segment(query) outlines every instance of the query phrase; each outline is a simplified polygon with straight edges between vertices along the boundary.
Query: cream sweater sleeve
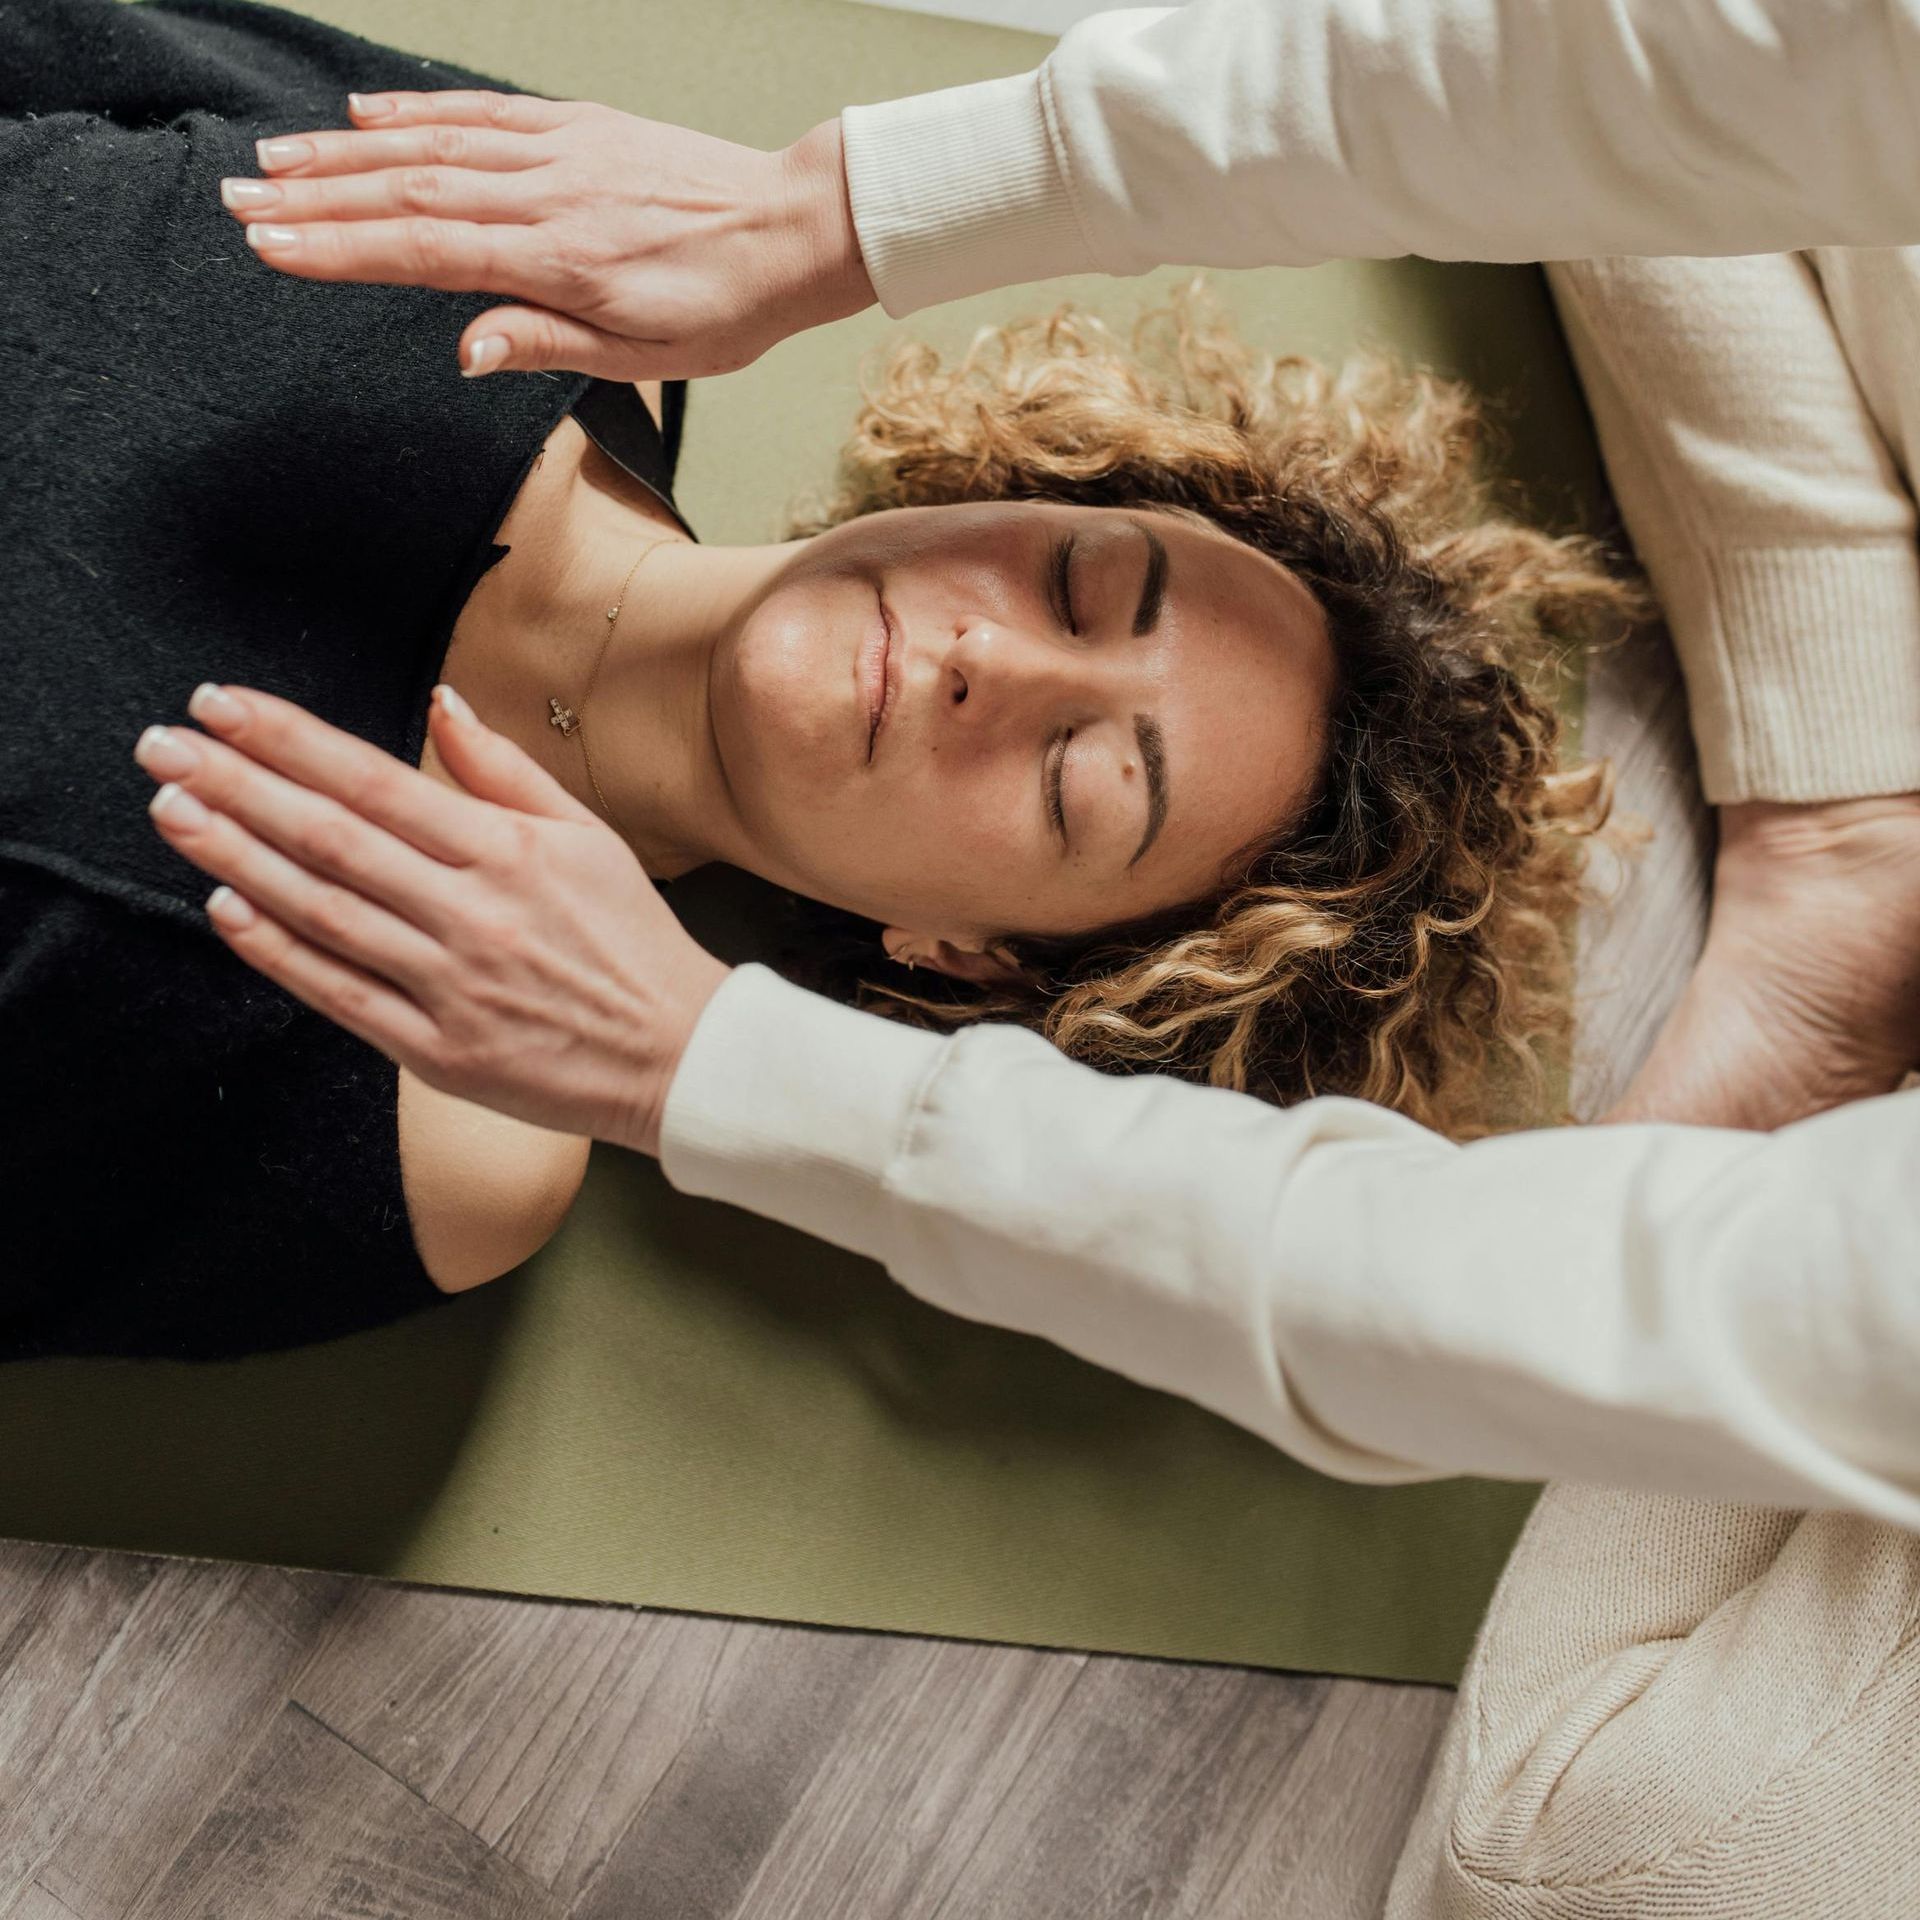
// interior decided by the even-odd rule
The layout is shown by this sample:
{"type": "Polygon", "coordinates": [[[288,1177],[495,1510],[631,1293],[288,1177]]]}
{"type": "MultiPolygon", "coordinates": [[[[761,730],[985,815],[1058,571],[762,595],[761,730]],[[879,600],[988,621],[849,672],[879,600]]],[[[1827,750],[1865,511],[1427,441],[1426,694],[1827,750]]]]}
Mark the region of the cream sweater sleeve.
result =
{"type": "Polygon", "coordinates": [[[1915,362],[1904,357],[1920,339],[1920,254],[1875,252],[1852,256],[1771,255],[1723,259],[1607,259],[1555,264],[1547,269],[1624,521],[1659,596],[1684,670],[1705,795],[1715,804],[1752,799],[1808,801],[1920,789],[1920,563],[1914,502],[1889,437],[1910,427],[1915,362]],[[1841,314],[1832,313],[1815,261],[1822,257],[1846,296],[1841,314]]]}
{"type": "Polygon", "coordinates": [[[704,1013],[668,1095],[660,1157],[674,1186],[763,1212],[875,1259],[913,1293],[960,1315],[1039,1335],[1097,1364],[1199,1402],[1327,1473],[1376,1483],[1459,1473],[1596,1480],[1659,1491],[1798,1507],[1846,1507],[1920,1528],[1920,1091],[1845,1108],[1770,1135],[1660,1127],[1568,1128],[1456,1146],[1387,1111],[1335,1097],[1286,1108],[1161,1077],[1098,1075],[1023,1030],[985,1027],[942,1038],[849,1010],[748,965],[733,972],[704,1013]]]}
{"type": "Polygon", "coordinates": [[[1920,242],[1920,0],[1191,0],[1189,5],[1103,12],[1073,27],[1036,72],[842,112],[853,215],[881,304],[895,317],[962,295],[1072,272],[1140,273],[1162,264],[1246,266],[1403,255],[1517,261],[1623,253],[1722,254],[1920,242]]]}

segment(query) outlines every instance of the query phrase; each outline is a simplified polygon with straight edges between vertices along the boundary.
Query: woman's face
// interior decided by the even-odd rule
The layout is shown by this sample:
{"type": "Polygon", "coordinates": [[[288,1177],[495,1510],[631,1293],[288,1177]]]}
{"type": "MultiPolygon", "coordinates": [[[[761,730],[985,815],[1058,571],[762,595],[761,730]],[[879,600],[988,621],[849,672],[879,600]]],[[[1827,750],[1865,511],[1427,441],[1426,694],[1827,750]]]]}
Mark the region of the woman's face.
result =
{"type": "Polygon", "coordinates": [[[719,754],[764,875],[928,943],[977,948],[1000,934],[1086,932],[1208,895],[1237,851],[1294,817],[1314,785],[1334,678],[1330,645],[1316,601],[1286,568],[1216,529],[1150,510],[989,503],[889,511],[856,518],[809,540],[740,617],[714,662],[711,709],[719,754]]]}

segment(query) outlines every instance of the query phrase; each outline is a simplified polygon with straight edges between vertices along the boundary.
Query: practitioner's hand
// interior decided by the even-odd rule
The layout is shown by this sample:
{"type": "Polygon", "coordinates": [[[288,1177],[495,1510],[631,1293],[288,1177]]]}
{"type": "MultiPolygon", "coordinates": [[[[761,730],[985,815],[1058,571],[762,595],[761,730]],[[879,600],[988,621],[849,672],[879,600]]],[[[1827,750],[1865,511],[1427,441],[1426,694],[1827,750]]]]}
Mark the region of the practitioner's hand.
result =
{"type": "Polygon", "coordinates": [[[1889,1092],[1920,1062],[1920,794],[1805,805],[1754,803],[1721,808],[1711,916],[1703,954],[1678,1004],[1620,1104],[1605,1117],[1612,1121],[1658,1120],[1768,1130],[1847,1101],[1889,1092]]]}
{"type": "Polygon", "coordinates": [[[223,181],[221,194],[263,261],[296,276],[499,293],[520,304],[492,308],[471,322],[461,338],[460,365],[468,373],[559,368],[624,381],[707,376],[743,367],[785,336],[873,304],[847,197],[838,119],[824,123],[781,152],[764,152],[592,103],[472,90],[349,96],[353,128],[276,135],[296,151],[283,160],[261,153],[269,181],[223,181]],[[471,363],[473,348],[504,342],[504,356],[471,363]]]}
{"type": "Polygon", "coordinates": [[[209,908],[220,937],[242,959],[436,1088],[536,1124],[656,1153],[666,1093],[699,1016],[728,971],[684,932],[622,840],[512,743],[436,692],[431,735],[461,793],[285,701],[253,689],[226,688],[239,713],[226,719],[199,689],[189,709],[209,732],[173,727],[168,743],[143,734],[135,755],[153,776],[173,781],[154,819],[165,840],[239,895],[240,918],[209,908]],[[178,771],[155,748],[167,744],[193,752],[197,764],[178,771]]]}

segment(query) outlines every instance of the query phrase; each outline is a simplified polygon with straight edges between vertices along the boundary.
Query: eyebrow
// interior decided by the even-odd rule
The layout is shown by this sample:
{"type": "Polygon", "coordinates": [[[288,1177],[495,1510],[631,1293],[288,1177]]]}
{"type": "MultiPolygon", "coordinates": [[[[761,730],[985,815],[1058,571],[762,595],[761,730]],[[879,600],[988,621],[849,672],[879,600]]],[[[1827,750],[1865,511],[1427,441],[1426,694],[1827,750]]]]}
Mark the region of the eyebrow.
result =
{"type": "Polygon", "coordinates": [[[1158,722],[1150,715],[1136,714],[1134,718],[1135,734],[1145,768],[1148,792],[1148,818],[1144,838],[1127,864],[1130,869],[1146,854],[1160,832],[1167,814],[1168,804],[1163,735],[1158,722]]]}
{"type": "Polygon", "coordinates": [[[1148,562],[1141,595],[1131,628],[1133,636],[1140,637],[1151,631],[1160,617],[1168,575],[1168,554],[1163,542],[1153,530],[1138,520],[1129,520],[1130,524],[1142,534],[1148,546],[1148,562]]]}

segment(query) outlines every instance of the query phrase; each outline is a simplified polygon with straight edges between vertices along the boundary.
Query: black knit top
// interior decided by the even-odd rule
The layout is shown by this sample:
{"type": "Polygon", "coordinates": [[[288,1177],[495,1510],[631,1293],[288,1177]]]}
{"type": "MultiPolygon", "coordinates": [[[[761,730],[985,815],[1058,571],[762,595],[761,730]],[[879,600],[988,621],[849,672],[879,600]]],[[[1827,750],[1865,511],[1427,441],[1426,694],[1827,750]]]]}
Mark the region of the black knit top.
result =
{"type": "Polygon", "coordinates": [[[187,694],[206,678],[270,689],[413,764],[424,747],[428,695],[473,584],[507,550],[492,540],[544,441],[566,413],[668,503],[684,389],[668,388],[664,440],[632,387],[570,375],[458,376],[455,342],[491,296],[295,280],[257,261],[217,196],[221,176],[256,174],[255,138],[345,122],[347,90],[514,86],[242,0],[0,0],[0,777],[0,1357],[103,1353],[213,1357],[331,1337],[440,1301],[411,1242],[399,1172],[395,1064],[244,965],[211,932],[201,905],[213,882],[159,839],[145,811],[154,786],[130,755],[146,724],[184,721],[187,694]]]}

